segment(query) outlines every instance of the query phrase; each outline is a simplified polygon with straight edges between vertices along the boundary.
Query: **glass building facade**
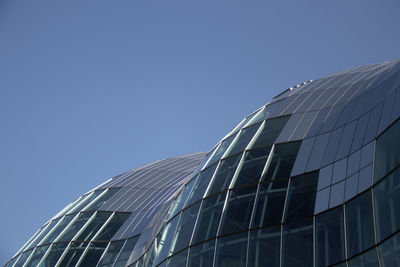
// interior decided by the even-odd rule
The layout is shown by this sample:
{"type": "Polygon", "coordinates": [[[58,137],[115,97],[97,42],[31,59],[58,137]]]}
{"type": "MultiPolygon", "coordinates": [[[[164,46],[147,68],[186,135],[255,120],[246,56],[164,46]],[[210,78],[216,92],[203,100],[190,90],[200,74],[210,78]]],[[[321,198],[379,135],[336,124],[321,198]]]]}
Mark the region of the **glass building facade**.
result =
{"type": "Polygon", "coordinates": [[[197,266],[281,266],[348,266],[400,266],[400,61],[365,66],[340,72],[287,89],[242,121],[206,154],[198,153],[156,162],[115,177],[73,202],[42,227],[5,266],[197,266]]]}

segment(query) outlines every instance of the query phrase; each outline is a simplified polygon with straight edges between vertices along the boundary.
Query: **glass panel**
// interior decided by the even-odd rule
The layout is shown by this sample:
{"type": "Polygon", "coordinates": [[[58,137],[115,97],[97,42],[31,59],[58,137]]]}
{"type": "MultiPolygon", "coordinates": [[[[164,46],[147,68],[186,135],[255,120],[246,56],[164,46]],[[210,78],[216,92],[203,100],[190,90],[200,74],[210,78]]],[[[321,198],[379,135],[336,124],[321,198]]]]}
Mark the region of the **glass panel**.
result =
{"type": "Polygon", "coordinates": [[[296,267],[313,266],[313,224],[312,219],[307,219],[307,220],[299,222],[288,224],[283,226],[282,262],[282,266],[287,267],[296,267]]]}
{"type": "Polygon", "coordinates": [[[318,190],[319,190],[331,185],[332,181],[332,176],[333,164],[331,164],[324,168],[320,169],[318,181],[318,190]]]}
{"type": "Polygon", "coordinates": [[[331,189],[332,188],[328,187],[327,188],[317,191],[317,193],[315,205],[314,214],[317,214],[322,212],[328,209],[329,207],[329,202],[331,189]]]}
{"type": "Polygon", "coordinates": [[[262,181],[278,179],[279,178],[287,178],[289,177],[295,161],[301,142],[291,142],[293,143],[288,143],[275,145],[273,149],[273,153],[271,161],[265,174],[262,179],[262,181]]]}
{"type": "Polygon", "coordinates": [[[116,212],[111,219],[107,224],[101,231],[94,240],[98,241],[107,241],[111,240],[116,233],[128,218],[130,215],[130,213],[124,213],[116,212]]]}
{"type": "Polygon", "coordinates": [[[218,267],[220,266],[223,267],[227,266],[244,267],[246,266],[246,258],[248,233],[244,232],[239,234],[229,236],[218,239],[217,242],[216,259],[215,266],[218,267]]]}
{"type": "Polygon", "coordinates": [[[277,181],[264,184],[261,184],[259,189],[258,198],[256,206],[254,219],[252,227],[262,227],[281,223],[286,194],[288,181],[284,180],[285,181],[277,181]]]}
{"type": "Polygon", "coordinates": [[[185,250],[179,253],[174,255],[170,258],[168,259],[167,266],[170,267],[179,267],[186,266],[186,264],[188,253],[188,249],[185,250]]]}
{"type": "Polygon", "coordinates": [[[372,164],[368,166],[361,170],[360,169],[359,176],[358,191],[359,193],[364,191],[372,186],[372,175],[373,169],[372,164]]]}
{"type": "Polygon", "coordinates": [[[336,159],[337,160],[344,157],[348,155],[355,131],[357,125],[357,121],[353,121],[345,126],[344,129],[340,144],[337,152],[336,159]]]}
{"type": "Polygon", "coordinates": [[[175,216],[183,207],[193,187],[195,180],[195,178],[185,185],[185,186],[176,198],[172,203],[170,207],[166,216],[166,220],[168,220],[175,216]]]}
{"type": "Polygon", "coordinates": [[[270,147],[264,148],[248,151],[245,154],[243,163],[241,165],[236,178],[234,186],[238,186],[257,183],[259,181],[270,151],[270,147]]]}
{"type": "Polygon", "coordinates": [[[95,191],[90,194],[81,201],[72,209],[67,213],[72,213],[79,212],[83,209],[89,204],[102,193],[103,193],[104,190],[98,190],[100,191],[95,191]]]}
{"type": "Polygon", "coordinates": [[[330,135],[327,147],[321,164],[323,164],[321,166],[327,165],[333,162],[335,158],[338,147],[341,139],[342,133],[344,128],[342,127],[331,132],[330,135]]]}
{"type": "MultiPolygon", "coordinates": [[[[348,262],[348,266],[351,267],[374,267],[379,266],[376,250],[375,248],[372,249],[352,259],[348,262]]],[[[393,265],[388,265],[391,266],[395,266],[393,265]]]]}
{"type": "Polygon", "coordinates": [[[287,221],[291,221],[305,217],[312,216],[314,212],[315,201],[316,197],[316,191],[318,179],[318,172],[312,172],[314,173],[305,174],[291,179],[290,184],[287,201],[287,204],[285,220],[287,221]]]}
{"type": "Polygon", "coordinates": [[[97,212],[92,220],[86,225],[84,230],[76,237],[75,236],[75,240],[84,241],[90,241],[97,232],[104,224],[110,216],[111,216],[112,212],[97,212]]]}
{"type": "Polygon", "coordinates": [[[313,138],[304,139],[301,144],[301,146],[298,152],[298,157],[297,155],[296,160],[291,173],[292,176],[304,173],[306,170],[307,165],[310,157],[313,146],[316,138],[312,137],[313,138]]]}
{"type": "Polygon", "coordinates": [[[250,232],[249,254],[247,266],[269,267],[270,266],[279,266],[280,260],[280,246],[281,226],[259,230],[255,230],[250,232]]]}
{"type": "Polygon", "coordinates": [[[203,197],[206,190],[214,173],[217,166],[217,164],[214,164],[214,165],[206,169],[201,172],[200,173],[194,184],[193,189],[189,195],[189,196],[185,205],[185,207],[186,207],[201,199],[203,197]]]}
{"type": "Polygon", "coordinates": [[[53,242],[59,235],[67,226],[72,220],[72,219],[76,217],[76,214],[69,214],[62,218],[62,220],[50,233],[45,239],[41,242],[42,244],[49,243],[53,242]]]}
{"type": "Polygon", "coordinates": [[[209,166],[220,159],[225,152],[228,148],[231,143],[235,137],[237,135],[233,135],[229,137],[221,142],[221,143],[218,147],[216,151],[210,160],[208,164],[208,166],[209,166]]]}
{"type": "Polygon", "coordinates": [[[357,150],[356,152],[349,156],[348,161],[347,172],[347,176],[349,176],[353,174],[358,171],[359,171],[360,167],[360,160],[361,150],[357,150]]]}
{"type": "Polygon", "coordinates": [[[127,240],[123,247],[114,264],[113,267],[124,267],[126,264],[139,238],[138,235],[127,240]]]}
{"type": "Polygon", "coordinates": [[[343,213],[343,209],[341,206],[330,211],[321,214],[316,217],[316,266],[327,266],[339,262],[343,260],[345,256],[344,245],[345,245],[344,238],[343,213]]]}
{"type": "Polygon", "coordinates": [[[378,247],[380,256],[381,262],[382,267],[385,267],[400,266],[400,232],[395,235],[387,240],[378,247]]]}
{"type": "Polygon", "coordinates": [[[194,174],[198,174],[200,171],[202,169],[209,159],[213,154],[215,150],[217,147],[216,145],[213,149],[212,147],[212,151],[211,149],[210,151],[203,160],[197,169],[194,173],[194,174]]]}
{"type": "Polygon", "coordinates": [[[80,266],[92,266],[98,262],[101,256],[105,250],[107,246],[108,243],[106,242],[91,242],[85,255],[80,263],[79,267],[80,266]]]}
{"type": "Polygon", "coordinates": [[[257,189],[257,185],[253,185],[248,187],[237,189],[230,191],[228,203],[227,203],[224,215],[221,222],[221,226],[220,235],[223,235],[231,233],[238,232],[243,230],[248,229],[249,224],[252,212],[254,200],[257,189]]]}
{"type": "Polygon", "coordinates": [[[124,244],[125,240],[121,240],[117,241],[111,242],[105,253],[101,259],[97,266],[99,267],[104,266],[111,266],[112,264],[115,260],[119,253],[121,249],[124,244]]]}
{"type": "Polygon", "coordinates": [[[371,191],[368,191],[349,202],[346,206],[346,220],[347,242],[348,257],[352,257],[352,256],[361,252],[370,247],[374,244],[374,232],[372,208],[371,191]]]}
{"type": "Polygon", "coordinates": [[[269,120],[268,120],[263,124],[262,129],[257,136],[254,141],[250,146],[251,149],[256,148],[265,147],[273,144],[275,140],[278,136],[288,120],[290,116],[286,116],[284,117],[277,118],[269,120]]]}
{"type": "Polygon", "coordinates": [[[227,189],[235,172],[238,165],[242,156],[242,154],[237,154],[237,155],[221,160],[221,162],[211,183],[210,188],[207,194],[207,196],[223,191],[227,189]]]}
{"type": "Polygon", "coordinates": [[[398,138],[400,135],[400,120],[394,124],[377,139],[376,144],[375,161],[374,180],[377,181],[380,179],[396,166],[400,163],[400,138],[398,138]]]}
{"type": "Polygon", "coordinates": [[[154,261],[155,265],[159,264],[162,261],[168,256],[168,253],[170,249],[172,238],[175,232],[176,228],[179,218],[179,216],[175,216],[171,221],[167,223],[163,230],[161,231],[161,235],[158,246],[157,250],[157,254],[154,261]]]}
{"type": "Polygon", "coordinates": [[[334,163],[333,166],[333,173],[332,182],[333,184],[343,180],[346,178],[346,172],[347,162],[347,158],[345,158],[341,160],[334,163]]]}
{"type": "Polygon", "coordinates": [[[223,193],[203,200],[201,209],[194,233],[192,244],[206,240],[216,236],[217,231],[224,204],[226,193],[223,193]]]}
{"type": "Polygon", "coordinates": [[[307,172],[315,170],[320,168],[322,159],[324,155],[325,150],[327,149],[327,144],[329,139],[330,133],[320,135],[316,136],[316,139],[311,153],[310,156],[307,167],[307,172]]]}
{"type": "Polygon", "coordinates": [[[244,151],[258,129],[260,125],[261,124],[255,124],[255,125],[245,128],[240,132],[238,137],[231,147],[230,146],[229,150],[226,155],[229,156],[244,151]]]}
{"type": "Polygon", "coordinates": [[[370,142],[370,143],[366,145],[361,148],[360,167],[361,169],[370,164],[373,162],[374,154],[374,148],[375,142],[370,142]]]}
{"type": "Polygon", "coordinates": [[[345,181],[343,181],[341,182],[331,186],[330,199],[329,207],[331,208],[336,206],[342,204],[344,200],[345,186],[345,181]]]}
{"type": "Polygon", "coordinates": [[[48,234],[61,219],[62,218],[57,218],[57,219],[52,221],[46,228],[42,230],[42,232],[38,235],[36,239],[34,239],[31,243],[27,248],[27,249],[31,248],[35,246],[48,234]]]}
{"type": "Polygon", "coordinates": [[[29,266],[27,267],[33,266],[31,267],[37,266],[48,249],[50,245],[44,245],[46,246],[41,246],[37,247],[30,258],[28,262],[25,263],[24,266],[29,266]]]}
{"type": "Polygon", "coordinates": [[[97,210],[106,202],[116,193],[121,189],[119,188],[108,188],[106,192],[101,196],[89,205],[83,210],[88,211],[93,211],[97,210]]]}
{"type": "Polygon", "coordinates": [[[387,177],[381,182],[375,186],[374,191],[375,213],[377,229],[377,233],[378,241],[381,241],[385,238],[399,229],[400,229],[400,212],[398,212],[400,209],[400,167],[397,170],[387,177]]]}
{"type": "Polygon", "coordinates": [[[198,213],[200,205],[200,203],[198,203],[183,211],[174,236],[171,247],[171,254],[173,254],[178,251],[188,246],[192,235],[194,226],[198,213]]]}
{"type": "Polygon", "coordinates": [[[68,242],[63,242],[65,243],[56,243],[52,245],[46,257],[43,261],[41,265],[46,266],[55,266],[57,262],[61,256],[68,245],[68,242]]]}
{"type": "Polygon", "coordinates": [[[23,253],[22,254],[15,264],[14,266],[22,266],[31,254],[32,254],[33,250],[33,249],[26,251],[23,253]]]}
{"type": "Polygon", "coordinates": [[[71,242],[70,246],[63,259],[58,266],[62,267],[67,266],[75,266],[76,262],[77,263],[85,249],[88,244],[88,242],[71,242]]]}
{"type": "Polygon", "coordinates": [[[215,239],[195,246],[190,248],[189,258],[188,263],[188,267],[208,267],[213,265],[214,251],[215,243],[215,239]]]}
{"type": "Polygon", "coordinates": [[[68,226],[61,234],[56,240],[58,242],[70,241],[78,232],[84,225],[94,213],[95,212],[86,212],[84,213],[80,213],[76,219],[70,224],[68,226]]]}

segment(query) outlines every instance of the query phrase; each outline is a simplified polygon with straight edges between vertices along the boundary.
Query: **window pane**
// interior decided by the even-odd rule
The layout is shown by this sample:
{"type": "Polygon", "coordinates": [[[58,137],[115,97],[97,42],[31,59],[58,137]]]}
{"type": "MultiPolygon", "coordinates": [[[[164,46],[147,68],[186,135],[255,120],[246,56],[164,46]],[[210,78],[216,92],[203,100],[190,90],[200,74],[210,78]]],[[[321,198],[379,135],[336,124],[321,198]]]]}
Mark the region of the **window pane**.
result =
{"type": "Polygon", "coordinates": [[[68,242],[63,242],[65,243],[56,243],[52,245],[48,254],[44,260],[43,262],[43,266],[55,266],[55,265],[61,256],[68,245],[68,242]]]}
{"type": "Polygon", "coordinates": [[[121,267],[125,266],[136,244],[138,240],[138,235],[127,240],[122,249],[115,262],[113,266],[116,267],[121,267]]]}
{"type": "Polygon", "coordinates": [[[61,267],[68,266],[75,266],[76,262],[77,263],[85,249],[88,244],[88,242],[71,242],[70,246],[63,259],[59,265],[57,265],[61,267]]]}
{"type": "Polygon", "coordinates": [[[178,251],[188,246],[192,235],[194,226],[198,213],[200,205],[200,203],[198,203],[183,211],[179,221],[175,235],[172,242],[171,249],[171,254],[173,254],[178,251]]]}
{"type": "Polygon", "coordinates": [[[98,209],[107,201],[117,192],[121,189],[119,188],[108,188],[106,192],[100,197],[93,202],[85,208],[85,211],[94,211],[98,209]]]}
{"type": "Polygon", "coordinates": [[[161,232],[161,236],[159,240],[157,251],[157,254],[154,261],[156,265],[163,261],[168,255],[170,249],[172,238],[175,232],[176,228],[179,218],[179,216],[175,216],[171,221],[167,223],[163,230],[161,232]]]}
{"type": "Polygon", "coordinates": [[[49,233],[49,235],[45,237],[41,243],[44,244],[53,242],[66,227],[72,220],[72,219],[77,216],[74,214],[64,216],[61,220],[60,223],[55,226],[53,230],[49,233]]]}
{"type": "Polygon", "coordinates": [[[194,234],[192,244],[206,240],[216,236],[218,227],[220,220],[225,199],[226,193],[223,193],[203,200],[202,206],[199,215],[199,217],[194,234]]]}
{"type": "Polygon", "coordinates": [[[208,166],[209,166],[220,159],[225,152],[228,148],[231,143],[235,137],[236,135],[234,134],[221,142],[221,143],[218,147],[216,151],[210,160],[208,164],[208,166]]]}
{"type": "Polygon", "coordinates": [[[260,125],[261,124],[256,124],[249,127],[245,128],[240,132],[238,137],[230,148],[228,152],[227,151],[227,156],[236,154],[237,153],[244,151],[258,129],[260,125]]]}
{"type": "Polygon", "coordinates": [[[179,253],[174,255],[168,260],[167,265],[169,267],[179,267],[186,266],[187,257],[188,253],[188,249],[185,249],[185,250],[179,253]]]}
{"type": "MultiPolygon", "coordinates": [[[[378,258],[377,257],[376,249],[374,246],[374,248],[352,259],[348,262],[348,266],[351,267],[374,267],[379,266],[378,258]]],[[[391,266],[396,266],[394,265],[388,265],[391,266]]],[[[384,265],[383,265],[381,266],[386,266],[384,265]]]]}
{"type": "Polygon", "coordinates": [[[67,213],[72,213],[79,212],[83,209],[89,204],[103,192],[105,190],[98,190],[100,191],[95,191],[87,195],[89,196],[82,198],[82,200],[72,209],[67,213]]]}
{"type": "Polygon", "coordinates": [[[262,184],[260,186],[257,203],[256,206],[254,219],[252,228],[262,227],[281,223],[282,216],[285,200],[287,188],[288,180],[284,180],[282,181],[278,181],[262,184]]]}
{"type": "Polygon", "coordinates": [[[108,247],[106,252],[103,256],[101,260],[97,266],[101,267],[102,266],[111,266],[114,261],[118,255],[121,249],[124,244],[125,240],[118,240],[120,241],[115,241],[110,243],[109,247],[108,247]]]}
{"type": "Polygon", "coordinates": [[[26,262],[24,266],[32,267],[37,266],[48,249],[50,245],[46,245],[44,246],[40,246],[36,248],[28,262],[26,262]]]}
{"type": "Polygon", "coordinates": [[[190,248],[188,267],[208,267],[213,265],[214,251],[215,243],[215,239],[195,246],[190,248]]]}
{"type": "Polygon", "coordinates": [[[75,238],[75,240],[86,241],[90,241],[97,232],[103,225],[111,215],[113,213],[111,212],[97,212],[94,217],[90,222],[90,223],[86,225],[84,230],[75,238]]]}
{"type": "Polygon", "coordinates": [[[260,132],[251,146],[251,148],[254,148],[265,147],[273,144],[275,140],[278,136],[288,120],[290,116],[286,116],[284,117],[283,117],[267,120],[263,126],[262,130],[260,132]]]}
{"type": "Polygon", "coordinates": [[[400,232],[395,235],[387,240],[378,247],[381,261],[382,267],[385,267],[400,266],[400,232]]]}
{"type": "Polygon", "coordinates": [[[59,237],[58,237],[56,241],[59,242],[70,241],[75,235],[84,225],[94,213],[95,212],[83,212],[85,213],[80,213],[76,219],[70,224],[67,227],[64,232],[63,231],[59,237]]]}
{"type": "Polygon", "coordinates": [[[263,181],[268,180],[272,180],[280,178],[287,178],[289,177],[295,161],[301,142],[291,142],[293,143],[279,144],[274,146],[272,158],[270,162],[266,173],[262,179],[263,181]]]}
{"type": "Polygon", "coordinates": [[[229,201],[227,204],[224,215],[221,224],[220,236],[231,233],[238,232],[243,230],[248,229],[249,224],[253,207],[255,195],[257,190],[257,185],[253,185],[248,187],[237,189],[230,191],[229,196],[229,201]]]}
{"type": "Polygon", "coordinates": [[[107,246],[108,243],[106,242],[91,242],[86,253],[80,264],[80,266],[89,266],[93,265],[98,262],[101,256],[105,250],[107,246]]]}
{"type": "Polygon", "coordinates": [[[23,266],[23,265],[30,255],[32,254],[33,250],[33,249],[26,251],[23,253],[22,254],[15,264],[14,266],[23,266]]]}
{"type": "Polygon", "coordinates": [[[185,186],[179,194],[172,203],[168,211],[168,213],[166,216],[166,220],[168,220],[175,216],[183,207],[193,187],[194,183],[196,179],[195,178],[185,185],[185,186]]]}
{"type": "Polygon", "coordinates": [[[230,183],[238,165],[242,156],[242,154],[237,154],[237,155],[221,160],[221,162],[211,183],[210,188],[207,194],[208,196],[225,190],[229,188],[228,187],[230,183]]]}
{"type": "Polygon", "coordinates": [[[185,205],[185,207],[186,207],[201,199],[203,197],[212,177],[217,166],[217,164],[214,164],[214,165],[206,169],[201,172],[196,180],[192,190],[189,195],[188,199],[185,205]]]}
{"type": "Polygon", "coordinates": [[[312,219],[307,219],[307,220],[290,224],[284,225],[283,227],[282,262],[282,266],[287,267],[296,267],[313,266],[313,224],[312,219]]]}
{"type": "Polygon", "coordinates": [[[351,257],[356,254],[370,247],[374,244],[374,234],[372,201],[371,198],[371,191],[368,191],[357,197],[351,201],[346,205],[346,220],[347,240],[347,244],[348,256],[351,257]]]}
{"type": "Polygon", "coordinates": [[[130,213],[123,213],[117,212],[119,213],[115,213],[111,219],[107,224],[101,231],[94,240],[98,241],[107,241],[111,240],[116,233],[128,218],[130,215],[130,213]]]}
{"type": "Polygon", "coordinates": [[[376,217],[377,233],[378,241],[382,240],[399,229],[400,229],[400,168],[399,168],[381,182],[375,186],[374,191],[374,197],[376,217]]]}
{"type": "Polygon", "coordinates": [[[215,265],[217,267],[233,266],[238,267],[246,267],[246,258],[248,233],[244,232],[239,234],[229,236],[218,239],[217,242],[216,260],[215,265]]]}
{"type": "Polygon", "coordinates": [[[316,191],[318,180],[318,172],[315,172],[307,174],[301,175],[290,180],[290,185],[288,194],[285,221],[291,221],[310,216],[312,216],[314,212],[315,201],[316,197],[316,191]]]}
{"type": "Polygon", "coordinates": [[[377,139],[376,144],[375,161],[374,180],[377,181],[380,179],[391,170],[400,163],[400,138],[398,138],[400,135],[400,121],[398,121],[393,125],[383,134],[377,139]]]}
{"type": "Polygon", "coordinates": [[[240,168],[234,186],[238,186],[257,183],[259,181],[270,151],[270,147],[264,148],[248,151],[245,154],[243,163],[240,168]]]}
{"type": "Polygon", "coordinates": [[[248,266],[268,267],[271,266],[279,266],[280,260],[280,246],[281,226],[259,230],[255,230],[250,232],[249,254],[248,262],[248,266]]]}
{"type": "Polygon", "coordinates": [[[344,258],[345,253],[344,252],[344,237],[343,214],[343,210],[342,206],[332,210],[324,213],[316,217],[316,266],[326,266],[342,261],[344,258]]]}

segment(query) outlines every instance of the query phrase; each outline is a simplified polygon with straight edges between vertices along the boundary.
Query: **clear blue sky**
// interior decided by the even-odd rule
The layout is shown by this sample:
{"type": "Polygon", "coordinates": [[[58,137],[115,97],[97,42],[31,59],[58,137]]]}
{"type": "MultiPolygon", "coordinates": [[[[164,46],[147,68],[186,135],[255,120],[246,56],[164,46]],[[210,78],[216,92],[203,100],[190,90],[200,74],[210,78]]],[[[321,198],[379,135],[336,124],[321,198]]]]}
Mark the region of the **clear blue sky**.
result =
{"type": "Polygon", "coordinates": [[[2,0],[0,4],[0,167],[1,174],[0,205],[2,213],[0,223],[0,264],[4,264],[43,223],[74,199],[112,176],[158,159],[199,151],[207,151],[247,114],[264,104],[281,91],[296,84],[347,68],[400,58],[400,2],[395,0],[369,1],[273,1],[147,1],[73,0],[65,1],[43,0],[30,1],[16,0],[2,0]]]}

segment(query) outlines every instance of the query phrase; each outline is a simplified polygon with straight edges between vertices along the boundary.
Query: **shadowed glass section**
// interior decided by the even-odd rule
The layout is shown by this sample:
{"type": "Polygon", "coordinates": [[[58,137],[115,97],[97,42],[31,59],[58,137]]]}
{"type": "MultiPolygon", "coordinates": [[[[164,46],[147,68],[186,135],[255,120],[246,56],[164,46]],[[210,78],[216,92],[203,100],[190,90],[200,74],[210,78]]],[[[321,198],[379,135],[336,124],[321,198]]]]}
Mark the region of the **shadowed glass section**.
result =
{"type": "Polygon", "coordinates": [[[249,248],[248,266],[268,267],[271,266],[279,266],[280,260],[280,248],[281,230],[281,226],[258,230],[254,230],[250,232],[249,248]]]}
{"type": "Polygon", "coordinates": [[[341,261],[345,258],[344,245],[345,244],[344,237],[343,212],[343,207],[339,207],[324,213],[316,217],[316,266],[327,266],[341,261]]]}
{"type": "Polygon", "coordinates": [[[290,185],[288,193],[285,221],[291,221],[310,216],[312,216],[314,212],[315,201],[316,197],[316,191],[318,180],[318,171],[312,173],[301,175],[290,180],[290,185]]]}
{"type": "Polygon", "coordinates": [[[228,202],[221,223],[221,227],[219,235],[223,235],[231,233],[237,232],[248,229],[252,212],[255,196],[257,189],[257,185],[254,185],[243,188],[235,189],[230,191],[229,196],[228,202]]]}
{"type": "Polygon", "coordinates": [[[394,172],[374,187],[374,192],[375,212],[377,232],[378,241],[381,241],[388,236],[393,233],[400,228],[400,168],[394,172]]]}
{"type": "Polygon", "coordinates": [[[181,267],[186,265],[187,258],[188,254],[188,249],[186,249],[174,255],[170,258],[168,259],[167,264],[168,267],[181,267]]]}
{"type": "Polygon", "coordinates": [[[214,173],[217,166],[217,164],[214,164],[214,165],[202,171],[197,178],[194,185],[192,190],[190,193],[186,203],[185,206],[186,207],[192,204],[197,201],[203,197],[206,190],[214,173]]]}
{"type": "Polygon", "coordinates": [[[88,247],[86,253],[81,261],[80,266],[90,266],[98,262],[101,256],[105,250],[107,246],[108,243],[106,242],[91,242],[88,247]]]}
{"type": "Polygon", "coordinates": [[[378,246],[381,262],[382,267],[385,267],[400,266],[400,233],[398,233],[378,246]]]}
{"type": "Polygon", "coordinates": [[[255,214],[252,227],[256,228],[263,227],[271,225],[280,224],[282,218],[288,182],[288,180],[283,180],[279,181],[275,181],[273,182],[260,184],[258,195],[258,199],[256,205],[255,214]]]}
{"type": "Polygon", "coordinates": [[[130,215],[130,213],[120,213],[116,212],[104,228],[99,232],[94,240],[97,241],[107,241],[111,240],[116,233],[128,218],[130,215]]]}
{"type": "Polygon", "coordinates": [[[49,243],[53,242],[66,227],[72,220],[72,219],[76,217],[76,215],[75,214],[71,214],[63,217],[59,224],[58,223],[51,232],[43,239],[42,244],[49,243]]]}
{"type": "Polygon", "coordinates": [[[217,239],[217,246],[215,264],[216,267],[234,266],[237,267],[246,267],[246,259],[247,243],[248,235],[247,231],[242,233],[221,238],[217,239]]]}
{"type": "Polygon", "coordinates": [[[180,217],[180,220],[177,226],[177,229],[174,236],[171,247],[171,254],[173,254],[178,251],[188,246],[193,232],[193,228],[197,217],[200,205],[200,203],[198,203],[183,211],[180,217]]]}
{"type": "Polygon", "coordinates": [[[28,262],[25,263],[24,266],[35,267],[33,266],[38,266],[39,263],[44,255],[48,249],[50,245],[46,245],[44,246],[40,246],[35,249],[33,253],[28,262]]]}
{"type": "Polygon", "coordinates": [[[192,189],[196,179],[194,178],[188,183],[187,183],[175,199],[172,203],[165,218],[167,220],[168,220],[175,216],[183,207],[192,189]]]}
{"type": "Polygon", "coordinates": [[[233,155],[237,153],[242,152],[248,145],[251,140],[258,129],[260,125],[260,123],[248,127],[241,130],[238,137],[230,148],[228,152],[227,151],[227,156],[233,155]]]}
{"type": "Polygon", "coordinates": [[[208,267],[213,265],[214,253],[215,243],[215,239],[212,240],[195,246],[194,246],[190,248],[188,263],[188,267],[208,267]]]}
{"type": "Polygon", "coordinates": [[[373,212],[371,194],[370,190],[350,201],[346,206],[346,225],[348,258],[363,251],[370,247],[374,244],[374,235],[373,216],[373,212]]]}
{"type": "Polygon", "coordinates": [[[137,236],[131,238],[126,241],[113,266],[116,267],[124,267],[126,264],[137,242],[139,237],[137,236]]]}
{"type": "Polygon", "coordinates": [[[58,243],[52,244],[48,254],[47,255],[43,260],[41,266],[55,266],[55,265],[67,247],[68,246],[68,242],[64,242],[62,243],[58,243]]]}
{"type": "Polygon", "coordinates": [[[94,201],[83,210],[88,211],[94,211],[98,209],[114,195],[121,189],[119,188],[108,188],[106,192],[94,201]]]}
{"type": "Polygon", "coordinates": [[[222,193],[212,197],[204,199],[202,203],[202,206],[200,211],[198,220],[196,225],[196,229],[194,230],[194,234],[192,244],[197,243],[211,238],[216,236],[219,223],[225,199],[226,193],[222,193]]]}
{"type": "Polygon", "coordinates": [[[230,183],[238,165],[242,156],[242,154],[238,154],[231,157],[221,160],[220,164],[212,181],[209,189],[207,194],[208,196],[217,193],[221,192],[228,189],[230,183]]]}
{"type": "Polygon", "coordinates": [[[119,253],[121,249],[124,244],[125,240],[121,240],[117,241],[114,241],[110,243],[106,251],[102,257],[100,261],[97,266],[101,267],[102,266],[111,266],[112,264],[115,260],[119,253]]]}
{"type": "Polygon", "coordinates": [[[92,220],[86,225],[84,230],[76,237],[73,239],[77,240],[88,241],[92,239],[93,237],[97,232],[104,224],[110,216],[111,216],[112,212],[97,212],[92,220]]]}
{"type": "Polygon", "coordinates": [[[254,142],[252,143],[250,147],[251,149],[256,148],[265,147],[272,144],[278,136],[288,120],[290,116],[287,116],[283,117],[267,120],[265,122],[262,126],[262,130],[257,135],[255,138],[254,142]]]}
{"type": "Polygon", "coordinates": [[[94,213],[95,212],[83,212],[85,213],[80,213],[77,218],[72,221],[68,226],[60,235],[56,240],[57,242],[61,242],[68,241],[72,240],[73,238],[83,226],[89,219],[94,213]]]}
{"type": "Polygon", "coordinates": [[[159,243],[157,247],[157,251],[154,262],[155,265],[159,264],[162,261],[168,256],[172,240],[173,235],[174,235],[179,218],[179,216],[175,216],[171,221],[169,221],[161,232],[161,236],[159,240],[159,243]]]}
{"type": "Polygon", "coordinates": [[[377,139],[376,144],[375,160],[374,181],[378,181],[380,179],[400,163],[400,120],[393,125],[383,134],[377,139]]]}
{"type": "Polygon", "coordinates": [[[240,168],[237,175],[234,186],[235,187],[248,184],[253,184],[259,181],[270,151],[270,147],[262,148],[254,150],[246,151],[243,162],[239,168],[240,168]]]}
{"type": "Polygon", "coordinates": [[[229,146],[232,142],[236,135],[232,135],[226,139],[222,141],[220,145],[219,145],[211,159],[209,161],[207,165],[209,166],[220,159],[224,153],[225,153],[229,146]]]}
{"type": "Polygon", "coordinates": [[[307,220],[299,222],[288,224],[283,226],[282,262],[282,266],[287,267],[296,267],[313,266],[313,223],[312,219],[307,219],[307,220]]]}
{"type": "Polygon", "coordinates": [[[82,255],[88,244],[88,242],[71,242],[69,247],[62,260],[59,264],[58,266],[62,267],[71,266],[75,266],[75,265],[78,261],[82,255]]]}
{"type": "MultiPolygon", "coordinates": [[[[349,259],[348,266],[351,267],[374,267],[379,266],[378,258],[377,257],[376,248],[374,247],[368,251],[350,260],[349,259]]],[[[387,265],[390,266],[396,266],[394,265],[387,265]]],[[[384,263],[382,266],[386,266],[384,263]]]]}
{"type": "Polygon", "coordinates": [[[273,149],[273,153],[271,161],[266,172],[263,176],[262,181],[278,179],[279,178],[288,178],[291,172],[299,149],[302,142],[291,142],[293,143],[288,143],[275,145],[273,149]]]}

